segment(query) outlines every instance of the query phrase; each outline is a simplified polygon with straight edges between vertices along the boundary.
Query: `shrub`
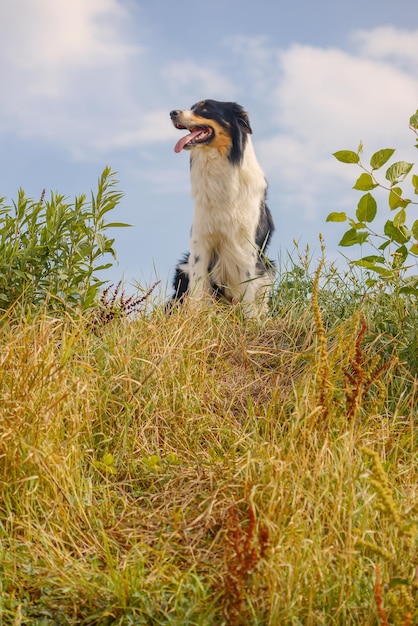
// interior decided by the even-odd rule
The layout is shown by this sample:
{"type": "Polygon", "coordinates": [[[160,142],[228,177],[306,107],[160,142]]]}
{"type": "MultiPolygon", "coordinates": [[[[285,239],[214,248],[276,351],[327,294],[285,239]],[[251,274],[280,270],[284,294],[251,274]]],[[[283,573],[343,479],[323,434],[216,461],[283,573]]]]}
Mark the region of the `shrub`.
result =
{"type": "Polygon", "coordinates": [[[79,307],[85,311],[96,304],[100,288],[104,282],[98,276],[99,271],[111,267],[112,261],[105,260],[106,255],[115,258],[114,240],[108,237],[106,231],[111,227],[127,226],[127,224],[106,222],[106,214],[115,208],[123,195],[115,189],[116,180],[110,168],[106,167],[99,180],[96,194],[92,194],[89,202],[85,194],[77,197],[71,203],[62,195],[52,192],[50,200],[45,200],[45,191],[38,202],[27,197],[22,189],[18,193],[17,202],[13,202],[13,207],[6,206],[4,198],[0,198],[0,308],[8,310],[18,299],[26,310],[46,303],[53,307],[62,306],[79,307]]]}
{"type": "MultiPolygon", "coordinates": [[[[370,284],[376,282],[376,277],[382,285],[395,286],[400,293],[418,295],[418,275],[412,275],[407,271],[418,267],[418,219],[412,222],[408,222],[407,208],[409,204],[418,204],[407,197],[401,186],[411,171],[414,164],[403,161],[394,162],[386,169],[385,176],[386,182],[379,181],[376,174],[391,158],[396,150],[388,148],[377,151],[370,157],[369,166],[365,166],[359,158],[364,148],[361,142],[357,151],[345,150],[338,151],[334,155],[338,161],[350,164],[357,164],[363,171],[354,184],[354,189],[364,192],[358,203],[354,217],[347,217],[346,212],[333,212],[328,215],[327,221],[342,222],[349,221],[350,228],[344,234],[338,245],[346,247],[367,243],[371,245],[375,253],[350,262],[371,272],[370,284]],[[375,187],[388,192],[388,203],[390,211],[394,213],[392,218],[385,221],[383,233],[375,232],[371,225],[377,215],[378,209],[376,200],[371,192],[375,187]]],[[[418,136],[418,111],[410,119],[410,128],[418,136]]],[[[414,193],[418,195],[418,175],[412,175],[412,185],[414,193]]]]}

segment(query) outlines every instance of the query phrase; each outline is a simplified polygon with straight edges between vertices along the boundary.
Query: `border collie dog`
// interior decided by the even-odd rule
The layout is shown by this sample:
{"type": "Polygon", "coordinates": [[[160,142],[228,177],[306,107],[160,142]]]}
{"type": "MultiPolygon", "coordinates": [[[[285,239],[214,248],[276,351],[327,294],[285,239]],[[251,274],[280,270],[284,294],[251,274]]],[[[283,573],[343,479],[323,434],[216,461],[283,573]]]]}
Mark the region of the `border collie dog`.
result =
{"type": "Polygon", "coordinates": [[[190,151],[190,171],[192,196],[194,200],[194,213],[191,234],[190,251],[177,266],[173,283],[174,293],[171,302],[182,300],[187,293],[199,300],[206,300],[213,296],[232,302],[242,302],[245,312],[250,316],[259,315],[267,309],[269,292],[274,276],[274,265],[264,254],[274,227],[272,216],[265,202],[267,185],[263,172],[257,161],[250,136],[252,132],[247,114],[241,106],[232,102],[221,102],[208,99],[193,105],[190,110],[174,110],[169,114],[176,129],[190,131],[175,144],[174,152],[179,153],[184,149],[190,151]]]}

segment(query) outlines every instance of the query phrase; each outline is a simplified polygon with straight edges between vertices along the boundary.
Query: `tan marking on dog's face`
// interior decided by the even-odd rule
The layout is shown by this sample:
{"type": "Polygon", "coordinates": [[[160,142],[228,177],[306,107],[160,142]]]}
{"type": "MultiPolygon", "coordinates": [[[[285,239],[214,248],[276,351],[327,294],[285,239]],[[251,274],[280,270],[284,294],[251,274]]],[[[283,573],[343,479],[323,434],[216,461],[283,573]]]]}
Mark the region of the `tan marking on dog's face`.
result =
{"type": "MultiPolygon", "coordinates": [[[[183,110],[176,121],[188,128],[196,126],[208,127],[212,128],[214,132],[214,136],[209,142],[205,143],[186,146],[186,148],[191,149],[199,148],[202,149],[216,149],[222,156],[227,157],[229,154],[231,147],[231,138],[228,132],[227,128],[225,128],[217,122],[211,119],[197,115],[192,110],[183,110]]],[[[204,101],[198,105],[204,106],[204,101]]]]}
{"type": "Polygon", "coordinates": [[[229,155],[231,148],[231,138],[229,134],[226,129],[217,124],[216,123],[215,130],[215,136],[210,145],[218,150],[218,151],[222,156],[226,157],[229,155]]]}

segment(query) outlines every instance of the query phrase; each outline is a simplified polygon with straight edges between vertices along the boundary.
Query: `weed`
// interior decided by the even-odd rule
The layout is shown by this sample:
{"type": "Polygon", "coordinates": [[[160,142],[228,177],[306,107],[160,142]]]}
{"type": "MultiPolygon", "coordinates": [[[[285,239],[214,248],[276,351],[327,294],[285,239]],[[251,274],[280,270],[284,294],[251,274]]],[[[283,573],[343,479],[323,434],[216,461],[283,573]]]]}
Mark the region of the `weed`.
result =
{"type": "Polygon", "coordinates": [[[121,292],[122,280],[116,286],[112,292],[113,285],[110,285],[104,289],[101,295],[100,300],[96,308],[92,311],[91,324],[93,331],[101,328],[112,321],[121,317],[128,317],[142,309],[147,302],[156,287],[160,281],[154,283],[147,291],[144,295],[137,297],[133,295],[126,296],[123,290],[121,292]]]}
{"type": "Polygon", "coordinates": [[[355,340],[354,354],[350,356],[348,366],[343,367],[343,373],[346,380],[345,386],[346,400],[346,415],[348,419],[353,418],[357,413],[360,407],[366,403],[366,399],[372,385],[377,385],[380,391],[384,391],[380,378],[385,371],[390,367],[393,362],[393,357],[384,363],[379,365],[381,358],[379,354],[375,355],[372,359],[366,359],[362,345],[367,329],[366,321],[363,315],[360,318],[360,329],[355,340]]]}
{"type": "Polygon", "coordinates": [[[97,273],[113,265],[107,259],[115,256],[114,240],[108,237],[106,231],[111,227],[121,227],[127,224],[106,222],[107,214],[115,208],[123,195],[113,189],[116,184],[114,174],[106,167],[99,180],[96,194],[92,194],[89,203],[85,195],[78,196],[71,204],[62,194],[52,193],[50,200],[46,200],[44,190],[38,202],[27,197],[21,188],[17,202],[13,203],[13,208],[5,205],[4,200],[0,200],[0,306],[4,309],[10,308],[17,302],[26,309],[33,310],[46,304],[55,310],[64,307],[78,307],[84,311],[96,305],[102,282],[97,273]]]}
{"type": "Polygon", "coordinates": [[[389,525],[383,525],[379,533],[373,531],[376,539],[372,541],[358,538],[357,543],[358,549],[366,550],[383,561],[388,577],[388,583],[382,589],[381,576],[381,567],[378,562],[375,567],[376,582],[374,595],[381,626],[387,626],[389,616],[394,626],[407,626],[418,621],[418,610],[417,606],[418,592],[418,522],[412,511],[402,511],[395,500],[394,494],[387,475],[377,452],[369,448],[363,448],[363,453],[370,459],[372,476],[369,481],[376,495],[378,501],[374,509],[389,520],[389,525]],[[385,598],[383,593],[385,589],[385,598]]]}
{"type": "MultiPolygon", "coordinates": [[[[213,306],[202,312],[188,302],[170,315],[150,303],[151,288],[141,297],[126,297],[120,284],[102,294],[90,271],[92,300],[76,286],[74,306],[51,307],[47,283],[26,281],[19,293],[22,316],[15,302],[2,313],[0,331],[0,620],[5,626],[55,624],[216,626],[221,624],[335,626],[409,625],[416,623],[417,579],[417,382],[409,340],[415,331],[416,306],[410,294],[379,293],[377,286],[366,286],[354,272],[341,275],[323,259],[312,273],[309,251],[279,277],[270,316],[261,322],[242,319],[234,307],[213,306]],[[371,451],[371,480],[360,449],[363,445],[371,451]]],[[[110,190],[93,200],[89,210],[114,206],[110,190]]],[[[70,303],[73,284],[64,278],[58,294],[70,303]]]]}
{"type": "MultiPolygon", "coordinates": [[[[357,206],[355,217],[349,218],[350,229],[344,233],[339,245],[344,247],[368,243],[374,253],[352,262],[353,264],[366,269],[369,275],[376,277],[367,279],[370,285],[379,282],[389,289],[395,287],[400,293],[418,295],[418,275],[411,275],[410,269],[417,269],[418,253],[418,220],[408,222],[406,210],[409,204],[416,205],[416,201],[411,200],[399,185],[404,184],[413,167],[412,163],[401,161],[394,162],[386,169],[384,182],[378,179],[377,173],[391,158],[396,150],[389,148],[379,150],[372,155],[367,167],[359,159],[364,147],[361,142],[357,152],[349,150],[338,151],[334,155],[340,162],[358,165],[364,171],[354,183],[354,189],[366,192],[360,199],[357,206]],[[388,204],[391,211],[396,213],[392,219],[386,219],[382,233],[376,232],[370,224],[375,220],[378,210],[376,200],[370,192],[378,187],[388,192],[388,204]]],[[[347,220],[346,214],[332,212],[326,221],[343,222],[347,220]]],[[[410,127],[416,137],[418,130],[418,112],[410,117],[410,127]]],[[[414,194],[418,194],[418,175],[413,174],[411,182],[414,194]]]]}
{"type": "MultiPolygon", "coordinates": [[[[269,538],[268,529],[263,525],[257,525],[254,506],[249,502],[245,515],[246,519],[242,520],[237,506],[233,505],[227,510],[225,525],[225,573],[223,579],[223,596],[224,610],[227,621],[231,626],[239,625],[248,623],[250,616],[246,605],[247,597],[251,595],[252,580],[256,572],[260,567],[262,559],[266,557],[269,545],[269,538]]],[[[260,590],[258,587],[257,592],[258,601],[260,599],[260,590]]]]}

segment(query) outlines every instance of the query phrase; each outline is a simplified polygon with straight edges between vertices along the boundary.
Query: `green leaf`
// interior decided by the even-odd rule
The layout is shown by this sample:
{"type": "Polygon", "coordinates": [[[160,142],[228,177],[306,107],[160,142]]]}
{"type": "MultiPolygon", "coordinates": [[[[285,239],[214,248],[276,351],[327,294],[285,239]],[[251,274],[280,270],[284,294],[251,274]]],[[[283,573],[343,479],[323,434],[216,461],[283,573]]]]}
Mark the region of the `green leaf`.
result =
{"type": "Polygon", "coordinates": [[[100,233],[96,233],[95,240],[101,255],[107,251],[107,238],[103,235],[100,233]]]}
{"type": "Polygon", "coordinates": [[[110,453],[105,453],[102,458],[102,461],[104,464],[109,466],[114,465],[114,458],[112,454],[110,453]]]}
{"type": "Polygon", "coordinates": [[[405,261],[408,256],[408,250],[406,246],[402,245],[397,249],[393,255],[393,261],[392,266],[394,269],[398,269],[404,266],[405,261]]]}
{"type": "Polygon", "coordinates": [[[100,471],[114,475],[117,474],[117,470],[114,464],[114,456],[110,453],[105,453],[103,456],[101,461],[95,460],[92,463],[93,466],[100,471]]]}
{"type": "Polygon", "coordinates": [[[345,163],[357,163],[359,162],[359,158],[358,154],[353,151],[345,150],[341,150],[343,151],[338,151],[333,154],[334,157],[339,161],[345,163]]]}
{"type": "Polygon", "coordinates": [[[386,174],[386,179],[393,183],[399,180],[404,178],[409,173],[413,166],[413,164],[404,161],[400,161],[393,164],[387,169],[386,174]]]}
{"type": "Polygon", "coordinates": [[[386,163],[391,157],[395,151],[394,149],[382,149],[373,154],[370,160],[370,164],[373,169],[378,169],[386,163]]]}
{"type": "Polygon", "coordinates": [[[411,228],[411,231],[414,237],[414,238],[418,240],[418,220],[415,220],[411,228]]]}
{"type": "Polygon", "coordinates": [[[390,190],[388,202],[389,200],[389,206],[391,210],[393,210],[402,206],[406,206],[407,202],[402,199],[402,189],[399,187],[394,187],[391,191],[390,190]]]}
{"type": "Polygon", "coordinates": [[[393,272],[392,271],[382,267],[378,266],[373,266],[369,268],[372,271],[382,276],[387,277],[393,276],[393,272]]]}
{"type": "Polygon", "coordinates": [[[362,261],[364,261],[370,263],[380,263],[384,264],[386,262],[384,257],[383,256],[372,255],[368,256],[362,257],[362,261]]]}
{"type": "Polygon", "coordinates": [[[392,589],[394,587],[398,586],[402,586],[402,585],[406,586],[410,585],[410,581],[408,579],[398,578],[394,578],[390,580],[388,585],[388,589],[392,589]]]}
{"type": "Polygon", "coordinates": [[[141,460],[147,468],[153,471],[157,472],[161,470],[161,463],[160,459],[158,455],[149,455],[151,456],[146,456],[141,458],[141,460]]]}
{"type": "Polygon", "coordinates": [[[410,119],[409,124],[411,128],[418,129],[418,109],[417,112],[410,117],[410,119]]]}
{"type": "Polygon", "coordinates": [[[412,177],[412,184],[414,187],[414,193],[417,194],[418,194],[418,175],[415,175],[415,173],[412,177]]]}
{"type": "Polygon", "coordinates": [[[404,208],[403,208],[394,216],[393,221],[393,223],[396,228],[399,228],[405,225],[406,219],[406,212],[404,208]]]}
{"type": "MultiPolygon", "coordinates": [[[[406,287],[402,287],[399,291],[400,294],[411,294],[415,296],[416,297],[418,297],[418,289],[415,288],[410,286],[404,286],[406,287]]],[[[406,350],[409,351],[408,347],[406,350]]]]}
{"type": "Polygon", "coordinates": [[[349,218],[349,223],[350,227],[356,229],[356,230],[360,230],[366,228],[366,226],[364,223],[360,222],[357,221],[352,218],[349,218]]]}
{"type": "Polygon", "coordinates": [[[98,271],[107,269],[111,267],[112,267],[113,263],[109,262],[111,263],[102,264],[102,265],[95,266],[95,271],[98,271]]]}
{"type": "Polygon", "coordinates": [[[340,246],[348,247],[357,244],[361,244],[368,240],[369,234],[370,233],[362,231],[358,231],[354,228],[351,228],[345,233],[339,243],[340,246]]]}
{"type": "Polygon", "coordinates": [[[384,234],[391,239],[390,240],[400,244],[405,244],[408,240],[400,229],[396,227],[390,219],[384,224],[384,234]]]}
{"type": "Polygon", "coordinates": [[[179,459],[179,458],[175,452],[170,452],[165,458],[165,459],[169,464],[174,465],[181,465],[182,463],[181,459],[179,459]]]}
{"type": "Polygon", "coordinates": [[[353,187],[355,189],[363,191],[367,191],[373,189],[379,185],[376,182],[375,184],[371,175],[367,173],[364,173],[360,175],[360,176],[353,187]]]}
{"type": "Polygon", "coordinates": [[[368,194],[363,195],[358,204],[358,207],[356,213],[357,219],[362,222],[372,222],[376,215],[377,209],[377,205],[375,199],[370,193],[366,193],[368,194]]]}
{"type": "Polygon", "coordinates": [[[109,223],[106,223],[105,226],[106,230],[108,228],[114,228],[127,227],[131,227],[132,225],[127,223],[113,222],[109,223]]]}
{"type": "Polygon", "coordinates": [[[379,246],[378,249],[383,251],[391,244],[391,240],[389,239],[388,239],[379,246]]]}
{"type": "MultiPolygon", "coordinates": [[[[418,295],[418,290],[417,292],[418,284],[418,275],[413,275],[405,277],[404,276],[403,282],[408,288],[412,289],[416,292],[415,295],[418,295]]],[[[407,531],[411,529],[412,527],[417,525],[417,522],[414,520],[410,520],[404,524],[403,525],[404,528],[405,526],[407,531]]],[[[416,342],[418,342],[418,336],[416,338],[416,342]]],[[[417,344],[417,349],[418,347],[418,343],[417,344]]]]}
{"type": "Polygon", "coordinates": [[[363,267],[378,274],[382,276],[390,276],[394,273],[392,271],[386,268],[376,265],[372,262],[367,261],[364,259],[355,261],[351,261],[351,265],[360,266],[358,267],[363,267]]]}
{"type": "Polygon", "coordinates": [[[411,247],[409,251],[411,253],[415,255],[418,255],[418,243],[414,243],[411,247]]]}
{"type": "Polygon", "coordinates": [[[345,212],[332,212],[327,216],[326,221],[329,222],[343,222],[347,220],[347,217],[345,212]]]}

